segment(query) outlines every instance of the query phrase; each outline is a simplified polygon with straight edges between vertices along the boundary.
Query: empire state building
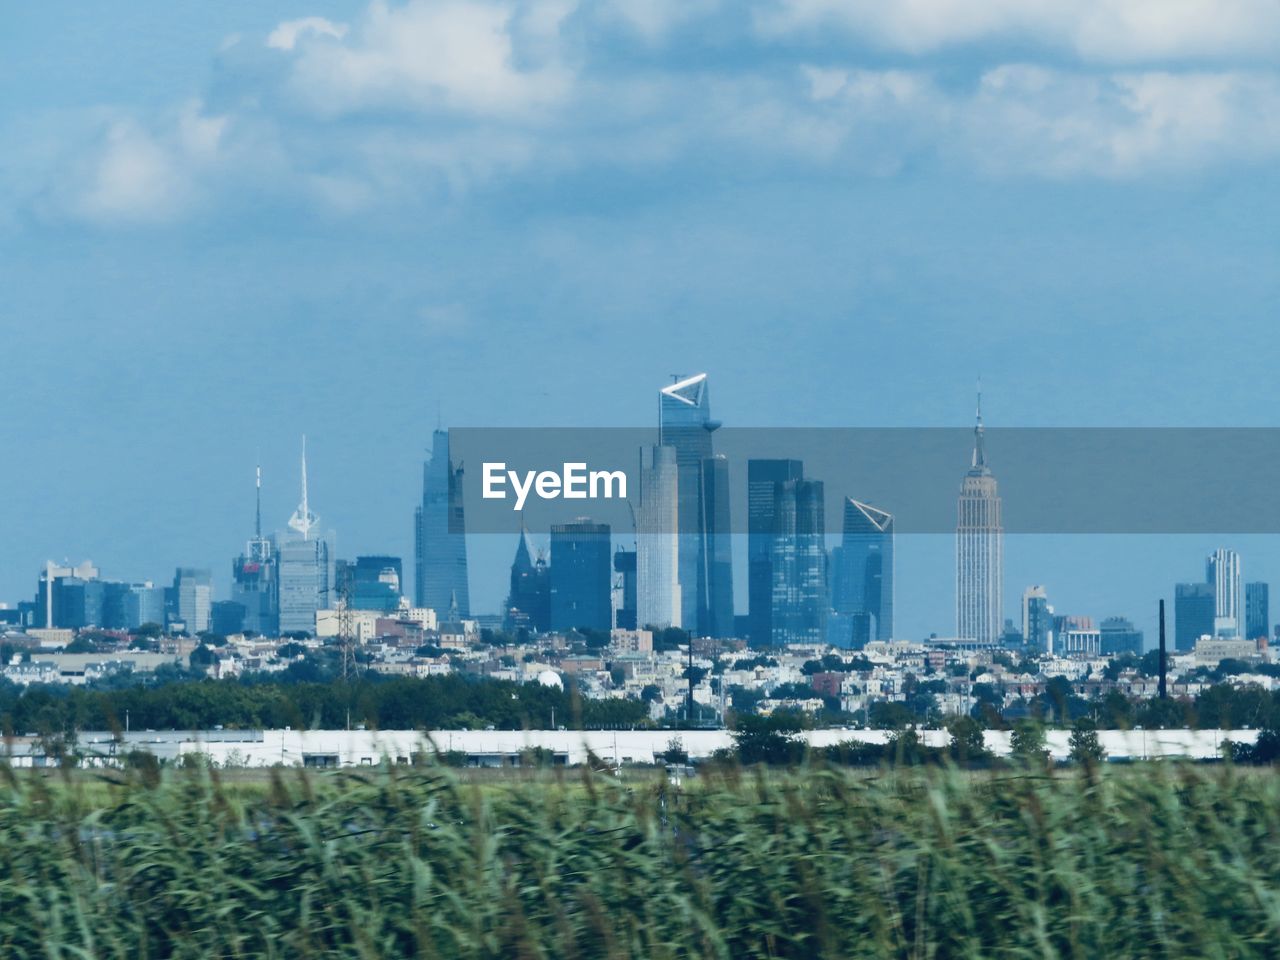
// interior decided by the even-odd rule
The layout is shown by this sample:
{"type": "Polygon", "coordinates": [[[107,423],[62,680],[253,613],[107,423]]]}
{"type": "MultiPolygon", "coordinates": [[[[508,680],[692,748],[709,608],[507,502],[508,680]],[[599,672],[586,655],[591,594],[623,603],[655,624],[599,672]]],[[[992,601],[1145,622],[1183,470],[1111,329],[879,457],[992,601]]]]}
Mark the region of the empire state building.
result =
{"type": "Polygon", "coordinates": [[[958,638],[993,645],[998,643],[1002,627],[1003,537],[1001,502],[997,490],[997,482],[987,464],[983,445],[984,433],[981,411],[981,395],[979,391],[971,467],[964,477],[957,507],[956,571],[956,614],[958,638]]]}

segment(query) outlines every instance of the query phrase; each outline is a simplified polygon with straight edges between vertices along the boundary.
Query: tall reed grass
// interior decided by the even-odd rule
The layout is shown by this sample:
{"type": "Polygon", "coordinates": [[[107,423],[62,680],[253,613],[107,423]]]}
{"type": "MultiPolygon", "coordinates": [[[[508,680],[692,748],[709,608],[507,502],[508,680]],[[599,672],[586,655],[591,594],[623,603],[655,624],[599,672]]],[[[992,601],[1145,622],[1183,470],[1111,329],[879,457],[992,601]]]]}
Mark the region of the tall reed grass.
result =
{"type": "Polygon", "coordinates": [[[114,782],[78,772],[64,777],[4,771],[0,795],[0,958],[415,957],[459,958],[1212,957],[1275,956],[1280,950],[1280,779],[1268,772],[1155,765],[1097,773],[1047,775],[920,770],[870,776],[822,767],[796,771],[730,770],[687,781],[678,791],[660,777],[627,781],[587,772],[477,783],[436,767],[321,775],[279,770],[248,788],[212,771],[174,772],[114,782]]]}

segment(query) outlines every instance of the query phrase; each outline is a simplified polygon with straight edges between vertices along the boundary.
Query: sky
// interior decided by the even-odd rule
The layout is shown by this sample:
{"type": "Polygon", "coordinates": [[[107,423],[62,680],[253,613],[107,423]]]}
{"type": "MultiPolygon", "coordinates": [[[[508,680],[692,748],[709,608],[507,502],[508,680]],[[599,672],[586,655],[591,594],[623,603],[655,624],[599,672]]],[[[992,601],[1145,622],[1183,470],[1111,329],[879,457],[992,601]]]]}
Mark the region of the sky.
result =
{"type": "MultiPolygon", "coordinates": [[[[107,577],[166,580],[177,564],[212,566],[222,587],[252,525],[253,464],[262,461],[267,525],[281,528],[296,503],[300,436],[308,435],[312,507],[337,534],[338,554],[412,553],[411,515],[433,426],[649,425],[656,391],[674,373],[709,372],[716,417],[737,426],[930,426],[968,423],[979,373],[990,426],[1273,426],[1280,223],[1280,7],[1269,0],[765,0],[293,2],[137,3],[12,5],[0,30],[0,425],[5,467],[0,509],[0,600],[29,598],[44,561],[92,558],[107,577]]],[[[1174,579],[1198,578],[1211,538],[1010,541],[1006,612],[1025,583],[1046,583],[1058,609],[1142,621],[1174,579]]],[[[947,537],[928,547],[899,546],[898,610],[906,634],[950,631],[953,575],[947,537]]],[[[475,545],[471,592],[481,610],[499,606],[513,543],[475,545]]],[[[1280,576],[1274,537],[1240,541],[1247,578],[1280,576]]]]}

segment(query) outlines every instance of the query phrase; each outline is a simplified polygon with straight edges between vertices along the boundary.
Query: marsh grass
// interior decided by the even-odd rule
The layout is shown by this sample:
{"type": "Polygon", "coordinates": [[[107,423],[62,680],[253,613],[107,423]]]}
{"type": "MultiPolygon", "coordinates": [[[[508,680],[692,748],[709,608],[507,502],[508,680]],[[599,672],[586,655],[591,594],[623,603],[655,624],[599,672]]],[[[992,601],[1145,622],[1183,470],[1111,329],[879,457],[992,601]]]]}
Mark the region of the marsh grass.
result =
{"type": "Polygon", "coordinates": [[[662,777],[628,779],[571,770],[475,782],[443,768],[395,768],[320,775],[281,769],[248,780],[206,770],[120,777],[0,772],[0,958],[331,957],[547,958],[600,957],[1210,957],[1275,956],[1280,950],[1280,779],[1269,773],[1166,764],[1080,774],[965,773],[945,769],[859,774],[819,766],[793,772],[728,769],[698,777],[676,792],[662,777]]]}

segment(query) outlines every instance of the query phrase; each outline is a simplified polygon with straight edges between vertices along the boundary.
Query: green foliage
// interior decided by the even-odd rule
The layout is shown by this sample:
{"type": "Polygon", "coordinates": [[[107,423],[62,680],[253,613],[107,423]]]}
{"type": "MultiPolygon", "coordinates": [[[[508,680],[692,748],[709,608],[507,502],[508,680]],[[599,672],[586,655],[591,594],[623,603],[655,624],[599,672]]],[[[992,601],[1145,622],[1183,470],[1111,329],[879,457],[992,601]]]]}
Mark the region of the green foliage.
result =
{"type": "Polygon", "coordinates": [[[800,762],[805,755],[805,744],[797,735],[803,728],[801,717],[789,712],[779,710],[768,716],[751,715],[738,718],[736,728],[733,733],[737,759],[744,764],[792,765],[800,762]]]}
{"type": "Polygon", "coordinates": [[[1045,957],[1199,958],[1272,955],[1275,938],[1274,891],[1280,887],[1280,779],[1160,763],[1099,778],[972,775],[936,769],[877,778],[826,768],[752,775],[707,773],[674,792],[662,777],[640,784],[585,772],[581,778],[528,774],[477,787],[436,765],[335,774],[276,771],[253,792],[215,770],[169,771],[147,783],[139,774],[110,786],[12,773],[0,784],[0,953],[7,957],[336,958],[648,958],[1045,957]]]}
{"type": "Polygon", "coordinates": [[[1017,764],[1039,767],[1045,766],[1048,762],[1049,754],[1046,748],[1046,737],[1043,727],[1035,720],[1021,720],[1015,725],[1011,735],[1011,758],[1017,764]]]}
{"type": "Polygon", "coordinates": [[[1100,744],[1095,723],[1091,719],[1082,717],[1075,722],[1069,740],[1069,754],[1072,761],[1088,767],[1098,763],[1104,759],[1105,753],[1100,744]]]}

